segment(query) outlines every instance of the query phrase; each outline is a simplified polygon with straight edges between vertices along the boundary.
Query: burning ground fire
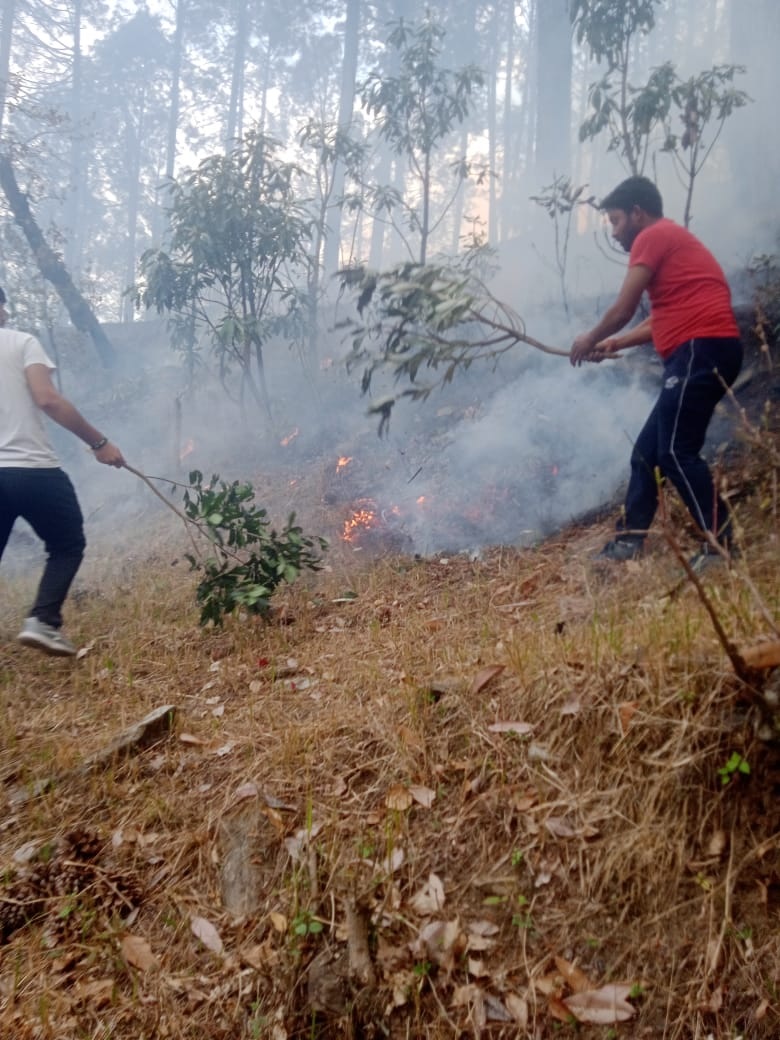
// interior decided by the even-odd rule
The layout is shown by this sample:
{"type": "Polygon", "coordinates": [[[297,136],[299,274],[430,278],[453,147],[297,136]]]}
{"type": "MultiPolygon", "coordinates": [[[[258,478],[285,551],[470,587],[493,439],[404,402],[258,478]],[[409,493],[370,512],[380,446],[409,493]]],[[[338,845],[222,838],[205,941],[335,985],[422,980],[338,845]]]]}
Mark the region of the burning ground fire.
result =
{"type": "Polygon", "coordinates": [[[405,528],[403,513],[400,507],[396,505],[381,510],[374,500],[366,498],[354,501],[351,512],[342,523],[342,540],[357,549],[367,549],[375,551],[402,551],[411,549],[411,541],[405,528]]]}
{"type": "Polygon", "coordinates": [[[357,508],[344,520],[342,535],[344,541],[354,544],[360,540],[361,535],[377,526],[380,518],[373,500],[367,499],[355,504],[357,508]]]}
{"type": "Polygon", "coordinates": [[[291,432],[280,440],[280,445],[284,447],[288,446],[298,436],[300,431],[297,425],[291,432]]]}
{"type": "Polygon", "coordinates": [[[495,472],[493,481],[459,487],[457,495],[420,488],[395,488],[396,505],[385,505],[381,497],[379,467],[346,453],[330,458],[323,472],[323,505],[340,506],[334,534],[354,550],[375,553],[416,551],[426,553],[445,546],[448,552],[464,550],[495,541],[527,540],[548,527],[546,512],[558,489],[559,465],[553,459],[534,456],[521,460],[522,469],[531,473],[539,493],[529,505],[526,487],[517,481],[517,472],[495,472]],[[528,518],[530,509],[534,510],[530,523],[528,518]]]}

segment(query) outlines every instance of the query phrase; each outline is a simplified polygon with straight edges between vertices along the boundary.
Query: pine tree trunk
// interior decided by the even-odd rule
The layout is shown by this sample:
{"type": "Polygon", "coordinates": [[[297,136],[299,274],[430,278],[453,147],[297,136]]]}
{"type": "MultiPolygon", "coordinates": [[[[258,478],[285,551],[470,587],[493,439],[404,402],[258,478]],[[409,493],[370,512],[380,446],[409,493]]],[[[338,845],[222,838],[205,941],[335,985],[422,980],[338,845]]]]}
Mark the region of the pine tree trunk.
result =
{"type": "Polygon", "coordinates": [[[80,214],[83,182],[84,178],[83,157],[84,148],[81,133],[82,109],[82,73],[83,59],[81,47],[81,25],[82,5],[81,0],[75,0],[73,12],[73,61],[71,77],[71,118],[72,122],[68,190],[65,209],[65,223],[67,234],[65,253],[65,263],[69,270],[79,270],[81,257],[80,214]]]}
{"type": "Polygon", "coordinates": [[[239,0],[234,41],[233,64],[231,84],[231,92],[228,115],[225,146],[228,151],[235,147],[236,142],[242,132],[243,92],[243,82],[248,36],[248,19],[247,0],[239,0]]]}
{"type": "Polygon", "coordinates": [[[569,176],[571,164],[570,128],[571,122],[572,29],[568,12],[568,0],[545,0],[537,5],[538,33],[536,155],[536,176],[540,183],[550,183],[555,175],[569,176]]]}
{"type": "MultiPolygon", "coordinates": [[[[345,133],[349,130],[352,120],[354,104],[355,84],[357,73],[358,48],[360,25],[360,0],[346,0],[346,16],[338,124],[339,131],[345,133]]],[[[329,228],[324,247],[323,267],[326,274],[334,272],[340,265],[341,208],[338,206],[330,211],[329,228]]],[[[333,172],[333,197],[337,200],[343,196],[345,181],[344,165],[336,159],[333,172]]]]}
{"type": "Polygon", "coordinates": [[[5,195],[16,222],[23,232],[42,276],[54,286],[76,329],[90,336],[104,365],[108,367],[113,364],[115,357],[114,349],[99,324],[90,306],[75,286],[67,269],[46,241],[30,209],[27,195],[20,190],[12,165],[7,156],[0,154],[0,186],[5,195]]]}
{"type": "Polygon", "coordinates": [[[0,132],[3,128],[4,117],[9,81],[10,61],[15,13],[15,0],[4,0],[2,10],[2,27],[0,31],[0,132]]]}
{"type": "Polygon", "coordinates": [[[184,45],[184,33],[186,9],[186,0],[176,0],[176,17],[173,46],[173,52],[171,68],[171,82],[170,105],[168,116],[168,134],[167,141],[165,178],[169,181],[173,178],[177,151],[177,138],[180,104],[180,89],[181,73],[184,45]]]}

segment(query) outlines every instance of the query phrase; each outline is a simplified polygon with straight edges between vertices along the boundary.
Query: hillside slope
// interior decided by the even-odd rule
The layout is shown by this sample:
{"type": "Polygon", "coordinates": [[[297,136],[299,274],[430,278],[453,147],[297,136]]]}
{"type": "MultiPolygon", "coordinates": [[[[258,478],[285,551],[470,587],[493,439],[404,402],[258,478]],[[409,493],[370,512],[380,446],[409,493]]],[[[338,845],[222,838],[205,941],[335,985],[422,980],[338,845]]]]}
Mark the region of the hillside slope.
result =
{"type": "MultiPolygon", "coordinates": [[[[12,642],[32,578],[12,582],[3,612],[0,681],[4,814],[0,845],[4,874],[0,905],[0,1035],[22,1040],[281,1037],[533,1037],[772,1038],[780,1035],[780,763],[774,714],[780,672],[766,668],[739,679],[722,637],[739,652],[779,639],[778,427],[771,401],[762,427],[745,428],[724,458],[721,478],[737,519],[743,554],[732,569],[716,565],[694,585],[673,550],[692,551],[696,541],[671,495],[642,561],[606,566],[591,559],[612,528],[610,516],[574,525],[537,547],[424,559],[333,544],[325,571],[279,593],[272,623],[234,616],[220,629],[199,629],[192,577],[176,562],[182,543],[164,525],[118,565],[97,547],[69,612],[70,632],[84,647],[75,664],[38,657],[12,642]],[[169,705],[150,744],[101,754],[131,724],[169,705]]],[[[757,375],[755,415],[763,412],[768,381],[757,375]]]]}

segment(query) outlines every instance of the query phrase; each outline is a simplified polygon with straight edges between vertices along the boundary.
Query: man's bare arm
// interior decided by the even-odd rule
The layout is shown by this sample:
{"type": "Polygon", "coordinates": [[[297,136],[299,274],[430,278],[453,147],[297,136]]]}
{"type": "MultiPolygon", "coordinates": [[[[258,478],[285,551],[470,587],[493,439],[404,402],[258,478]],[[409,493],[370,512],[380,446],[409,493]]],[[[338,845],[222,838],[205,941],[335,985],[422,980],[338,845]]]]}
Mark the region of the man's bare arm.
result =
{"type": "Polygon", "coordinates": [[[48,417],[73,434],[94,450],[95,456],[100,462],[120,468],[126,464],[120,450],[103,436],[98,429],[86,420],[70,401],[57,390],[52,381],[50,371],[44,364],[33,364],[25,368],[26,381],[34,402],[48,417]],[[100,448],[93,448],[102,441],[105,441],[100,448]]]}
{"type": "Polygon", "coordinates": [[[581,334],[576,338],[572,347],[570,359],[572,365],[579,365],[592,354],[597,353],[597,344],[616,333],[630,321],[652,276],[651,269],[641,264],[629,268],[615,303],[607,310],[600,321],[589,331],[581,334]]]}

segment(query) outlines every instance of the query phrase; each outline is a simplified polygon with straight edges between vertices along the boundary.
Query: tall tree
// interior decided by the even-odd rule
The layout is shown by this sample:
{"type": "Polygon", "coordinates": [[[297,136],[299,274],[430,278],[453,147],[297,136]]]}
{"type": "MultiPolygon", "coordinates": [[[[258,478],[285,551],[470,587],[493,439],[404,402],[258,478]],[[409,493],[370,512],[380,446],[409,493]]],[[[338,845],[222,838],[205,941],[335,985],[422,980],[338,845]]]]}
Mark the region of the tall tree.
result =
{"type": "Polygon", "coordinates": [[[97,321],[92,310],[74,284],[66,267],[46,241],[30,209],[27,194],[20,190],[10,159],[0,153],[0,184],[16,220],[24,234],[41,273],[56,289],[76,328],[90,335],[104,364],[111,365],[115,357],[113,347],[97,321]]]}
{"type": "Polygon", "coordinates": [[[535,159],[535,176],[538,183],[549,181],[556,176],[569,176],[571,164],[570,144],[571,126],[572,29],[569,13],[569,0],[545,0],[537,6],[537,59],[536,76],[537,92],[536,105],[537,109],[535,159]]]}
{"type": "MultiPolygon", "coordinates": [[[[111,262],[114,272],[118,316],[120,320],[132,320],[132,301],[125,291],[135,280],[137,257],[149,241],[157,203],[158,187],[166,149],[168,126],[166,108],[168,98],[169,43],[162,32],[159,19],[142,10],[121,25],[95,48],[91,70],[96,133],[92,158],[92,178],[108,198],[108,219],[114,221],[110,249],[119,253],[111,262]],[[117,218],[121,221],[121,238],[118,234],[117,218]],[[110,203],[112,193],[119,205],[110,203]]],[[[97,229],[92,243],[97,246],[106,241],[105,230],[97,229]]]]}
{"type": "MultiPolygon", "coordinates": [[[[353,117],[359,46],[361,5],[360,0],[345,0],[344,38],[337,124],[338,132],[342,135],[349,135],[353,117]]],[[[344,193],[345,183],[345,164],[337,158],[334,165],[333,178],[333,196],[337,204],[330,211],[324,253],[323,267],[326,272],[334,272],[339,265],[342,208],[339,202],[344,193]]]]}
{"type": "MultiPolygon", "coordinates": [[[[469,113],[472,93],[484,84],[483,72],[474,65],[468,65],[456,70],[445,68],[440,64],[440,41],[446,33],[429,15],[420,23],[407,24],[402,20],[392,27],[387,44],[399,53],[400,67],[398,76],[387,76],[377,70],[371,71],[361,87],[362,104],[368,113],[376,117],[379,134],[399,156],[405,158],[419,194],[419,202],[411,201],[404,206],[404,214],[411,232],[417,237],[420,262],[425,263],[430,235],[440,223],[468,172],[465,158],[455,168],[456,186],[435,218],[431,211],[434,181],[433,162],[435,152],[456,126],[463,122],[469,113]]],[[[413,247],[406,239],[411,255],[413,247]]]]}
{"type": "Polygon", "coordinates": [[[80,224],[81,190],[83,178],[83,159],[84,151],[82,138],[83,86],[83,58],[81,41],[82,21],[82,0],[74,0],[72,17],[73,21],[73,41],[72,52],[70,114],[72,123],[69,162],[69,177],[66,189],[67,193],[65,201],[65,231],[66,239],[65,258],[68,268],[72,271],[76,270],[81,260],[80,224]]]}
{"type": "Polygon", "coordinates": [[[15,14],[15,0],[3,0],[2,15],[2,24],[0,28],[0,133],[4,132],[3,127],[10,74],[10,62],[15,14]]]}
{"type": "Polygon", "coordinates": [[[214,155],[202,161],[198,167],[173,183],[166,248],[147,251],[141,259],[141,276],[136,293],[137,302],[171,315],[180,348],[194,352],[193,331],[205,334],[218,365],[227,392],[233,372],[238,370],[238,399],[243,406],[247,392],[271,417],[271,400],[266,381],[264,351],[268,339],[299,328],[296,318],[302,298],[298,286],[308,259],[309,218],[296,195],[297,166],[279,159],[277,143],[260,133],[250,133],[227,155],[214,155]]]}
{"type": "Polygon", "coordinates": [[[766,215],[775,211],[778,176],[780,172],[780,141],[776,132],[777,116],[777,99],[780,95],[780,65],[775,56],[767,58],[766,45],[769,40],[771,51],[780,37],[780,5],[774,0],[730,0],[730,47],[729,60],[746,66],[748,71],[745,83],[746,90],[755,101],[751,121],[737,119],[729,131],[731,165],[737,185],[736,199],[741,209],[747,199],[762,226],[766,215]]]}
{"type": "Polygon", "coordinates": [[[249,29],[249,17],[248,0],[235,0],[235,23],[232,48],[233,48],[230,98],[228,107],[225,140],[225,148],[233,148],[242,131],[244,98],[244,81],[249,29]]]}

